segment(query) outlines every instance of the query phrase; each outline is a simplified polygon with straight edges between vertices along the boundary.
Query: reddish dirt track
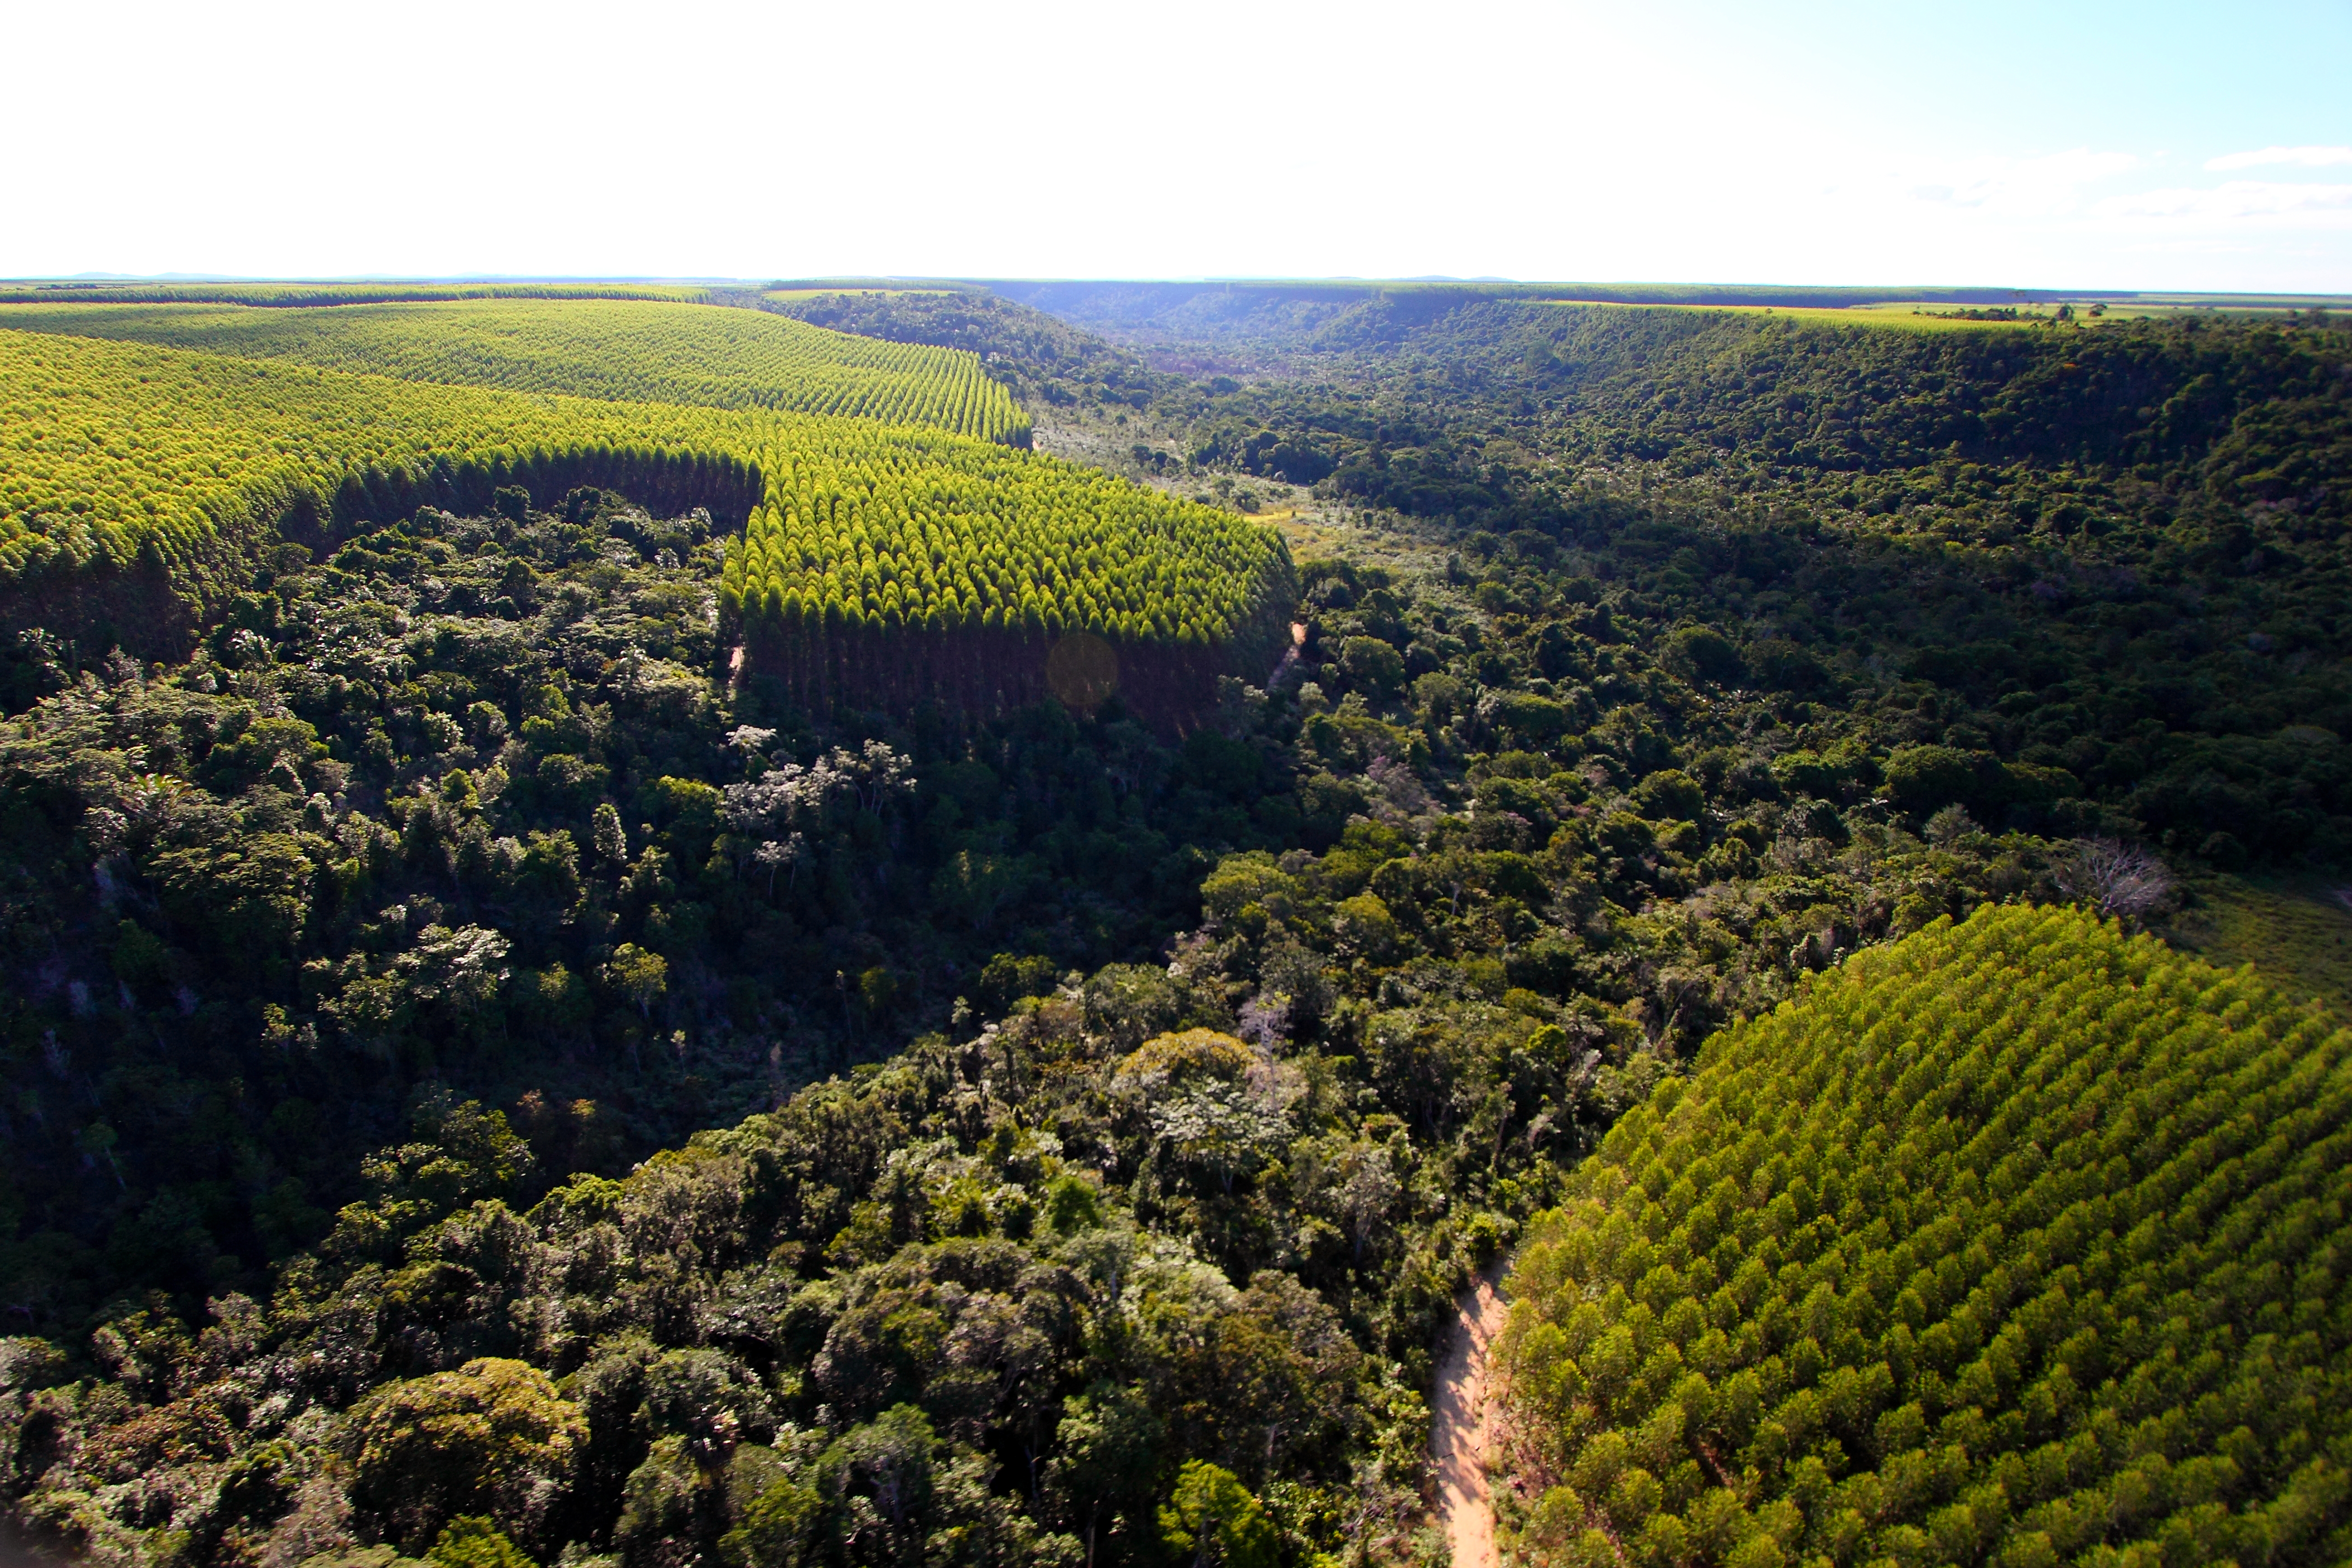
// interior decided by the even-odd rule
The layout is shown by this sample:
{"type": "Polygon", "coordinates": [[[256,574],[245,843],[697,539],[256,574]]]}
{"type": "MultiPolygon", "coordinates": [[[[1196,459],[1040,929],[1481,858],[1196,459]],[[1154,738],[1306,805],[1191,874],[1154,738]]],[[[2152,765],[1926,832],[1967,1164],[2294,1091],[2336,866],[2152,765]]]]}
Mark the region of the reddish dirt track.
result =
{"type": "Polygon", "coordinates": [[[1495,1568],[1497,1562],[1487,1468],[1494,1429],[1489,1348],[1504,1324],[1508,1310],[1495,1283],[1501,1271],[1496,1268],[1457,1301],[1457,1317],[1448,1352],[1438,1371],[1433,1415],[1432,1447],[1438,1471],[1438,1511],[1451,1546],[1453,1568],[1495,1568]]]}

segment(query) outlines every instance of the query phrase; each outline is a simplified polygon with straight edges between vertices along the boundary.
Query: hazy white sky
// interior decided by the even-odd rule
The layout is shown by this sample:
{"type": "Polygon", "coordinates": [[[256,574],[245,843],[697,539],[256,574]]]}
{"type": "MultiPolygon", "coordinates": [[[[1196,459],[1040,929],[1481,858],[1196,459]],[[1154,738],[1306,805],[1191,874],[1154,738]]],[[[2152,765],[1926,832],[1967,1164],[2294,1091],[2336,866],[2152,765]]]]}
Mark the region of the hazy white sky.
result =
{"type": "Polygon", "coordinates": [[[1766,5],[1659,0],[1644,5],[1034,4],[523,5],[488,4],[178,4],[10,8],[0,182],[0,275],[194,271],[275,276],[526,274],[774,277],[850,273],[1082,277],[1496,275],[1526,278],[2352,291],[2352,4],[1766,5]]]}

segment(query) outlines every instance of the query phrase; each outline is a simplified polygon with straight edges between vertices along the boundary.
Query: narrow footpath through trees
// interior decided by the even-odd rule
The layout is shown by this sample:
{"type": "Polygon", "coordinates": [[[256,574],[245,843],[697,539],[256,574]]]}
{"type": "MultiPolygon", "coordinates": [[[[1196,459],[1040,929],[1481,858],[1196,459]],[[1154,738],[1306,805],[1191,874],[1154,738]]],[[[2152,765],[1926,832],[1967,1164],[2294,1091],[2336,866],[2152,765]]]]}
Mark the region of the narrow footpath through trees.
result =
{"type": "Polygon", "coordinates": [[[1498,1264],[1486,1271],[1456,1304],[1457,1313],[1447,1352],[1438,1371],[1433,1415],[1432,1450],[1437,1467],[1439,1514],[1451,1549],[1453,1568],[1496,1568],[1497,1560],[1487,1468],[1494,1432],[1491,1346],[1506,1321],[1507,1305],[1497,1288],[1504,1266],[1498,1264]]]}

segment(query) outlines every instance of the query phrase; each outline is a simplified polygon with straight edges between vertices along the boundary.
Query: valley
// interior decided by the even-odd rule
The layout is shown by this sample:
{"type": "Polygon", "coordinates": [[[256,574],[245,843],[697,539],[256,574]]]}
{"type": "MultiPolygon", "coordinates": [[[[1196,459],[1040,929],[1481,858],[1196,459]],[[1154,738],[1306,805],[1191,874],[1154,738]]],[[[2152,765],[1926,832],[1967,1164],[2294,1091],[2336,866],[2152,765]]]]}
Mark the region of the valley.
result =
{"type": "Polygon", "coordinates": [[[2307,300],[2223,311],[1976,299],[1412,284],[1176,285],[786,279],[760,287],[130,285],[0,300],[0,1488],[19,1536],[55,1557],[163,1568],[782,1568],[814,1563],[1144,1565],[2337,1563],[2352,1551],[2343,1221],[2352,831],[2352,332],[2307,300]]]}

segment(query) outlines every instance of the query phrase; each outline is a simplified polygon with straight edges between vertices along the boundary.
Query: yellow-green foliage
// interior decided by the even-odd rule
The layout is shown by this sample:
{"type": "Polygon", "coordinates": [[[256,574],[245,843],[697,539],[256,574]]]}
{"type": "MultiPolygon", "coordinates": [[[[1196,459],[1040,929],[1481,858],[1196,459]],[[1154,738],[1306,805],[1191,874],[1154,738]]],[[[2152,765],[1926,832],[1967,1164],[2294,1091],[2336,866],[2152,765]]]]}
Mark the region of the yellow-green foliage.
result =
{"type": "Polygon", "coordinates": [[[1003,386],[989,378],[973,353],[853,336],[761,311],[656,300],[484,299],[430,303],[373,303],[315,309],[222,304],[0,304],[0,327],[121,340],[454,385],[477,385],[602,399],[837,415],[939,427],[998,442],[1023,438],[1029,424],[1003,386]]]}
{"type": "Polygon", "coordinates": [[[33,284],[0,289],[0,302],[24,301],[62,307],[107,303],[236,303],[281,307],[480,299],[645,299],[698,301],[708,300],[710,290],[696,286],[614,283],[488,283],[346,282],[132,283],[101,287],[76,284],[33,284]]]}
{"type": "Polygon", "coordinates": [[[1718,1035],[1688,1080],[1670,1080],[1614,1128],[1557,1210],[1537,1218],[1515,1269],[1504,1360],[1532,1457],[1550,1482],[1517,1542],[1524,1561],[1615,1562],[1615,1540],[1633,1563],[2343,1562],[2352,1555],[2352,1037],[2323,1011],[2293,1005],[2246,972],[2226,973],[2066,910],[2003,907],[1857,957],[1771,1015],[1718,1035]]]}
{"type": "Polygon", "coordinates": [[[1093,628],[1133,641],[1203,643],[1225,639],[1292,584],[1287,551],[1272,531],[1051,458],[947,433],[842,417],[587,399],[418,382],[71,336],[0,331],[0,583],[149,558],[179,576],[199,576],[221,542],[307,503],[321,513],[396,512],[418,497],[602,465],[635,472],[694,468],[739,476],[749,504],[753,464],[766,479],[748,538],[730,550],[723,596],[752,623],[784,627],[799,614],[867,626],[1093,628]]]}
{"type": "Polygon", "coordinates": [[[1241,1078],[1256,1060],[1246,1045],[1234,1037],[1201,1026],[1151,1037],[1119,1063],[1118,1075],[1138,1079],[1156,1079],[1163,1083],[1202,1076],[1231,1079],[1241,1078]]]}
{"type": "Polygon", "coordinates": [[[330,502],[347,476],[369,468],[408,470],[447,460],[614,445],[745,455],[778,441],[783,424],[772,416],[664,405],[622,405],[415,383],[79,338],[0,331],[0,584],[39,571],[132,563],[145,552],[174,570],[200,561],[223,534],[273,517],[304,493],[330,502]]]}
{"type": "Polygon", "coordinates": [[[971,444],[952,447],[874,443],[847,461],[838,450],[781,452],[767,468],[769,493],[728,563],[723,596],[751,627],[775,635],[819,627],[1007,630],[1051,635],[1076,628],[1129,642],[1208,644],[1230,639],[1294,582],[1286,547],[1274,530],[1050,458],[971,444]]]}

